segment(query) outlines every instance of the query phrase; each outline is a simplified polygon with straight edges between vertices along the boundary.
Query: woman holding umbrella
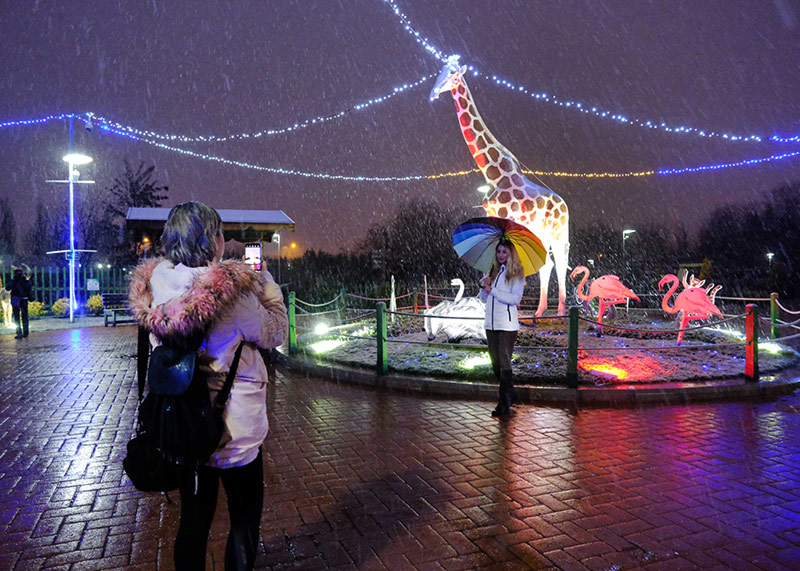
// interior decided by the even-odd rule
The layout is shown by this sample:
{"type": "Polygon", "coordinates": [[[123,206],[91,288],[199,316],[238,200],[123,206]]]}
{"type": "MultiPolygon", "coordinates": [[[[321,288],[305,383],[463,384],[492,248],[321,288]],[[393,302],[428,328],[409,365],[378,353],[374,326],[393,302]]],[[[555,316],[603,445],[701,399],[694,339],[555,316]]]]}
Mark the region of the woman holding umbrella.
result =
{"type": "Polygon", "coordinates": [[[491,413],[492,417],[509,414],[511,405],[519,402],[512,381],[511,359],[519,328],[517,305],[521,302],[525,281],[524,271],[514,244],[506,239],[501,239],[496,247],[494,260],[489,275],[484,275],[480,283],[483,289],[480,293],[480,299],[486,303],[485,324],[489,352],[494,373],[500,382],[498,405],[491,413]]]}

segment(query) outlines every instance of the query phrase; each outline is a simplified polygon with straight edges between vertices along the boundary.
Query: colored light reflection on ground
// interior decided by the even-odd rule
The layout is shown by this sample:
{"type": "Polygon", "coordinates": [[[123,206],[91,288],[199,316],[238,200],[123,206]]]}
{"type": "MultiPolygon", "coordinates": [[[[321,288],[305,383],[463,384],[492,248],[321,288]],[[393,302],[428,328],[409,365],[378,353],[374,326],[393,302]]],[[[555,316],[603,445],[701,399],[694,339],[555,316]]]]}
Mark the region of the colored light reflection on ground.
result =
{"type": "Polygon", "coordinates": [[[587,355],[579,357],[579,368],[607,379],[624,381],[653,381],[664,380],[674,373],[677,368],[675,363],[651,355],[639,353],[629,353],[612,359],[587,355]]]}
{"type": "Polygon", "coordinates": [[[628,371],[615,366],[609,363],[602,363],[588,366],[584,365],[581,367],[589,372],[601,374],[599,376],[621,380],[627,378],[629,375],[628,371]]]}

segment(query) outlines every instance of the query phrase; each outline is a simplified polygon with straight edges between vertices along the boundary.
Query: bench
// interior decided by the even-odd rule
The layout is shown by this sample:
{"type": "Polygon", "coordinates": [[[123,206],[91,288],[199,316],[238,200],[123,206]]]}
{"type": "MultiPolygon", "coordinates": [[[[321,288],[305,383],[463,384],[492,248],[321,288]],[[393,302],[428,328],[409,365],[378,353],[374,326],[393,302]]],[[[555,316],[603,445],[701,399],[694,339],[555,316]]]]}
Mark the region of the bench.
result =
{"type": "Polygon", "coordinates": [[[114,327],[118,323],[135,321],[130,312],[128,305],[128,298],[127,294],[117,293],[105,293],[100,295],[103,299],[104,313],[104,326],[107,327],[111,323],[114,327]]]}

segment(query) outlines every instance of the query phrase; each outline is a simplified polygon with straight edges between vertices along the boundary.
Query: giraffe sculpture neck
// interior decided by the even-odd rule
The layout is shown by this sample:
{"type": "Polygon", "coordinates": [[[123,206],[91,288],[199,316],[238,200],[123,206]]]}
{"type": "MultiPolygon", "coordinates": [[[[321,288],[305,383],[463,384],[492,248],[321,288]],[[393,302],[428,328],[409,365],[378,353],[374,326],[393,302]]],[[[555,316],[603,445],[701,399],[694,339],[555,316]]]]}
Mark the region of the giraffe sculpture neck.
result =
{"type": "Polygon", "coordinates": [[[487,182],[494,190],[497,186],[498,179],[502,171],[513,178],[520,178],[522,174],[522,168],[516,157],[495,138],[486,126],[477,110],[470,91],[463,77],[458,85],[453,88],[452,93],[456,107],[459,121],[463,136],[472,156],[487,182]]]}
{"type": "Polygon", "coordinates": [[[540,282],[539,305],[536,312],[537,317],[543,315],[548,306],[547,291],[551,270],[555,267],[559,283],[558,304],[559,315],[565,315],[566,287],[566,276],[569,248],[569,216],[567,206],[563,199],[550,189],[529,180],[523,173],[523,167],[513,154],[495,139],[478,113],[472,96],[463,76],[466,68],[447,62],[430,94],[433,99],[446,87],[450,89],[455,103],[463,136],[470,152],[492,190],[483,197],[482,206],[488,216],[509,219],[526,227],[540,242],[547,253],[539,270],[540,282]]]}

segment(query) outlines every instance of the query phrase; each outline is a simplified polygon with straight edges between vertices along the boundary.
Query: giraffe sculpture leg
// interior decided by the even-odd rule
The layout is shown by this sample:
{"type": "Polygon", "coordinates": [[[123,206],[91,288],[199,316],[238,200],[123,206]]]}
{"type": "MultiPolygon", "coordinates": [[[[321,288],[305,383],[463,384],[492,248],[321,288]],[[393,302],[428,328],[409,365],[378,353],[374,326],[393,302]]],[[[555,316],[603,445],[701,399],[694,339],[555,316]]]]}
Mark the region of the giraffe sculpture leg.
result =
{"type": "Polygon", "coordinates": [[[544,314],[547,308],[548,302],[547,298],[548,294],[548,288],[551,272],[554,266],[554,263],[550,255],[548,254],[545,264],[540,269],[538,273],[540,280],[540,297],[538,306],[535,315],[539,317],[544,314]]]}
{"type": "Polygon", "coordinates": [[[568,267],[569,242],[555,242],[552,247],[558,284],[558,315],[566,315],[566,278],[568,267]]]}

